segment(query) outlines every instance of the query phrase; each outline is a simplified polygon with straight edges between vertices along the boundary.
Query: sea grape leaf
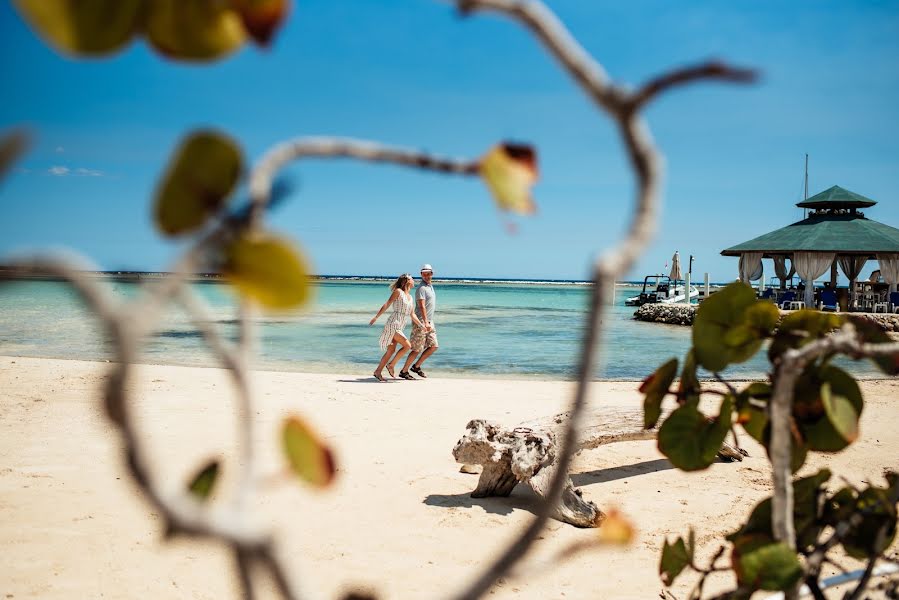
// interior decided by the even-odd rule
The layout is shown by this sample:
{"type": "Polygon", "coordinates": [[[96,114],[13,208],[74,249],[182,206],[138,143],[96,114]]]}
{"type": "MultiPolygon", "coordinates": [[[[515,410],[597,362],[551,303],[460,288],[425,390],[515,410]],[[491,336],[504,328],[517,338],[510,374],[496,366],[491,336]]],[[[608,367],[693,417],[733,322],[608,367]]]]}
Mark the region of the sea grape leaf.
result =
{"type": "MultiPolygon", "coordinates": [[[[858,316],[849,316],[847,317],[856,328],[862,339],[865,343],[874,344],[889,343],[893,341],[880,325],[868,319],[858,316]]],[[[872,357],[871,360],[883,373],[890,375],[899,375],[899,354],[872,357]]]]}
{"type": "Polygon", "coordinates": [[[526,215],[534,214],[537,210],[531,195],[531,189],[538,177],[536,150],[532,146],[513,143],[501,143],[490,149],[480,162],[479,171],[481,176],[501,210],[526,215]]]}
{"type": "Polygon", "coordinates": [[[660,366],[657,370],[644,380],[638,391],[644,394],[644,428],[649,429],[655,427],[661,414],[661,404],[673,381],[677,370],[678,362],[677,358],[673,358],[660,366]]]}
{"type": "MultiPolygon", "coordinates": [[[[806,460],[809,449],[807,444],[796,424],[795,419],[791,419],[790,431],[791,433],[791,472],[796,473],[802,466],[806,460]]],[[[766,450],[769,460],[771,459],[770,444],[771,427],[769,421],[764,429],[762,442],[766,450]]]]}
{"type": "MultiPolygon", "coordinates": [[[[831,471],[822,468],[817,474],[798,479],[792,483],[794,496],[794,528],[797,538],[797,545],[801,548],[806,548],[815,544],[822,528],[824,523],[819,520],[819,498],[823,492],[822,485],[831,478],[831,471]]],[[[770,497],[756,504],[746,523],[737,531],[727,536],[728,540],[734,542],[742,536],[750,534],[763,534],[773,538],[771,521],[772,515],[771,508],[772,502],[770,497]]]]}
{"type": "Polygon", "coordinates": [[[228,137],[213,131],[196,131],[186,137],[175,152],[156,191],[154,210],[156,224],[160,231],[170,236],[191,232],[202,226],[210,215],[224,207],[240,176],[242,168],[242,157],[239,147],[228,137]]]}
{"type": "Polygon", "coordinates": [[[692,330],[693,348],[697,362],[709,371],[719,372],[732,363],[743,362],[755,354],[761,346],[764,338],[768,336],[776,323],[779,313],[771,303],[757,301],[754,290],[749,286],[740,282],[730,284],[701,303],[697,311],[692,330]]]}
{"type": "Polygon", "coordinates": [[[846,553],[857,559],[868,559],[883,553],[891,544],[896,534],[897,522],[897,511],[896,504],[892,503],[887,489],[874,486],[870,486],[859,493],[854,503],[853,512],[861,514],[863,518],[860,524],[851,528],[841,541],[846,553]]]}
{"type": "Polygon", "coordinates": [[[678,398],[679,402],[684,403],[698,402],[702,390],[697,375],[697,365],[694,350],[691,348],[686,354],[680,377],[680,381],[678,389],[678,398]]]}
{"type": "Polygon", "coordinates": [[[23,129],[18,129],[10,132],[0,138],[0,180],[4,177],[13,164],[28,148],[30,141],[29,135],[23,129]]]}
{"type": "Polygon", "coordinates": [[[290,0],[231,0],[231,5],[240,15],[247,33],[260,45],[268,46],[276,31],[280,27],[290,10],[290,0]]]}
{"type": "Polygon", "coordinates": [[[36,33],[61,53],[77,56],[99,56],[113,53],[126,45],[140,28],[143,0],[14,0],[14,4],[24,19],[36,33]]]}
{"type": "Polygon", "coordinates": [[[312,294],[312,287],[309,281],[309,268],[304,258],[289,241],[267,233],[248,233],[240,236],[224,249],[225,261],[221,270],[231,284],[235,286],[242,295],[254,300],[267,309],[279,310],[296,308],[308,302],[312,294]]]}
{"type": "Polygon", "coordinates": [[[837,314],[808,309],[803,309],[789,314],[783,318],[769,347],[768,354],[771,362],[776,362],[786,349],[798,348],[813,340],[823,337],[839,327],[843,321],[843,317],[837,314]]]}
{"type": "Polygon", "coordinates": [[[635,528],[632,522],[628,519],[619,511],[615,509],[610,509],[602,523],[598,533],[600,543],[616,545],[627,545],[631,543],[635,535],[635,528]]]}
{"type": "Polygon", "coordinates": [[[753,382],[738,393],[734,400],[737,413],[737,422],[741,424],[746,432],[759,442],[763,442],[765,429],[769,423],[766,409],[750,401],[754,399],[763,401],[767,404],[771,396],[771,386],[763,382],[753,382]]]}
{"type": "Polygon", "coordinates": [[[791,550],[786,544],[773,541],[771,537],[763,534],[750,534],[741,536],[735,541],[732,551],[732,563],[740,586],[755,590],[784,590],[798,582],[802,575],[802,569],[795,551],[791,550]]]}
{"type": "Polygon", "coordinates": [[[860,388],[854,378],[840,368],[830,365],[819,367],[811,364],[804,372],[797,382],[794,405],[794,415],[810,450],[829,452],[840,451],[857,439],[859,419],[863,408],[863,401],[860,388]]]}
{"type": "Polygon", "coordinates": [[[659,574],[662,581],[665,586],[672,585],[677,576],[690,564],[692,563],[694,550],[691,543],[689,546],[680,536],[675,542],[669,544],[668,539],[665,540],[659,567],[659,574]]]}
{"type": "Polygon", "coordinates": [[[658,448],[672,463],[675,467],[685,471],[692,471],[705,469],[714,461],[727,433],[730,429],[733,406],[731,397],[723,397],[719,415],[716,419],[710,419],[700,412],[695,404],[685,404],[674,410],[660,427],[658,435],[658,448]]]}
{"type": "Polygon", "coordinates": [[[153,0],[146,3],[145,34],[151,44],[162,54],[170,58],[192,61],[209,61],[224,57],[238,48],[244,43],[246,36],[241,15],[232,9],[230,3],[219,0],[153,0]]]}
{"type": "Polygon", "coordinates": [[[199,471],[194,477],[188,487],[190,493],[201,500],[207,499],[211,494],[217,479],[220,464],[218,460],[212,460],[199,471]]]}
{"type": "Polygon", "coordinates": [[[325,487],[333,481],[336,471],[335,462],[329,448],[323,443],[315,432],[302,420],[295,416],[285,419],[282,429],[282,437],[283,449],[291,470],[303,480],[317,487],[325,487]]]}

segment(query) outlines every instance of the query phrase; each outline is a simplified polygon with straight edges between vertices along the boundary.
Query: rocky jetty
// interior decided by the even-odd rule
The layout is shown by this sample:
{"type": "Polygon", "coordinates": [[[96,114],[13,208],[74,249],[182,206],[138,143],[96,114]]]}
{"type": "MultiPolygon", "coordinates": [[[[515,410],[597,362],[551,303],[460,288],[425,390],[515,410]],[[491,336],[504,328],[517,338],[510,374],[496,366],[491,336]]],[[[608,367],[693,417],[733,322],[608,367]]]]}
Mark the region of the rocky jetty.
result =
{"type": "MultiPolygon", "coordinates": [[[[674,304],[667,304],[658,303],[654,304],[645,304],[637,309],[633,316],[637,320],[675,325],[692,325],[698,305],[674,304]]],[[[899,333],[899,314],[871,313],[853,313],[854,316],[865,318],[878,324],[887,332],[899,333]]],[[[781,311],[782,317],[791,311],[781,311]]]]}
{"type": "Polygon", "coordinates": [[[645,304],[639,307],[633,316],[637,320],[676,325],[692,325],[693,319],[698,305],[653,303],[655,304],[645,304]]]}

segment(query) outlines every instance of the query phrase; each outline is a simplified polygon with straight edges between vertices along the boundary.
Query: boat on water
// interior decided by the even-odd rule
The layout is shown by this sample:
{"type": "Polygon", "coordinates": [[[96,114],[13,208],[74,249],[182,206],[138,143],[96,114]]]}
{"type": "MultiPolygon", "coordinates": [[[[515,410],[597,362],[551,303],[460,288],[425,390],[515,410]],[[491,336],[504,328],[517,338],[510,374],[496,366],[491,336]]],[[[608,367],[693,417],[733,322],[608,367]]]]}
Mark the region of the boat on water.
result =
{"type": "MultiPolygon", "coordinates": [[[[659,275],[647,275],[644,279],[642,291],[639,295],[624,300],[627,306],[639,306],[650,303],[656,303],[673,304],[686,302],[686,287],[681,280],[672,280],[669,276],[657,274],[659,275]]],[[[695,286],[691,285],[689,289],[689,299],[697,298],[701,293],[695,286]]]]}

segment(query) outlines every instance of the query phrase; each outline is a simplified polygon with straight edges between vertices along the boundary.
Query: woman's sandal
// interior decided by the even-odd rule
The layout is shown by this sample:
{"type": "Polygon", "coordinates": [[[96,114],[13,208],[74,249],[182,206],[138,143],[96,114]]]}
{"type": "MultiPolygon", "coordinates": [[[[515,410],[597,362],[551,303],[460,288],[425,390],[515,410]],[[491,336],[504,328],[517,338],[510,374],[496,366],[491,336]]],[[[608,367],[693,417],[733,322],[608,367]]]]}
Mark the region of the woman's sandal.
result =
{"type": "Polygon", "coordinates": [[[391,377],[395,379],[396,377],[394,369],[395,368],[388,364],[387,366],[386,364],[386,368],[391,377]]]}
{"type": "Polygon", "coordinates": [[[385,379],[380,371],[373,373],[374,377],[378,380],[382,382],[386,382],[386,379],[385,379]]]}

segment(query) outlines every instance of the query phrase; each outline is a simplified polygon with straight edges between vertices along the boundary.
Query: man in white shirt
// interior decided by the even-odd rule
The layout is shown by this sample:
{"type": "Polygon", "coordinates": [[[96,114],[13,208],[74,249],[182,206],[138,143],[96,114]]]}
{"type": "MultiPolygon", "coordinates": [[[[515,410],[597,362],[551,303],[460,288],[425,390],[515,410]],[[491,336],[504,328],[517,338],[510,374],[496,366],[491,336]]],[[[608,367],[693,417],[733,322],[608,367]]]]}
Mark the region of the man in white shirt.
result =
{"type": "Polygon", "coordinates": [[[436,329],[433,320],[436,304],[436,294],[431,283],[433,270],[430,264],[424,264],[420,270],[422,280],[416,291],[415,298],[415,313],[422,324],[422,328],[413,324],[411,339],[411,350],[399,375],[405,379],[414,379],[409,372],[413,372],[422,378],[427,378],[421,366],[438,348],[436,329]]]}

